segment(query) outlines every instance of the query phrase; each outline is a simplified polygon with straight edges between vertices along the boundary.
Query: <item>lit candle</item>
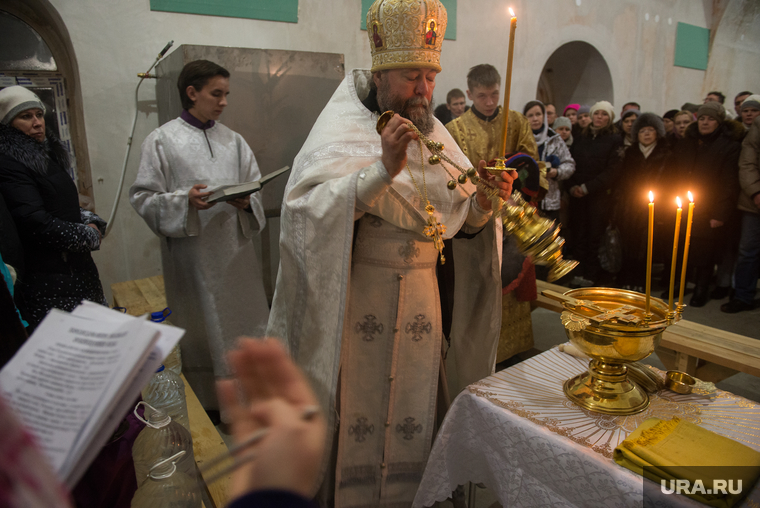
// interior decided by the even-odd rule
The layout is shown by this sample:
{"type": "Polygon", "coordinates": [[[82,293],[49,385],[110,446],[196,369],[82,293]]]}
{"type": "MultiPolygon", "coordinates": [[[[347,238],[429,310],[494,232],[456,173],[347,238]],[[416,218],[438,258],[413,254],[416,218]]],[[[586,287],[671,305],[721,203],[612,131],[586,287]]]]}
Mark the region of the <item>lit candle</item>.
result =
{"type": "Polygon", "coordinates": [[[673,311],[674,290],[677,256],[681,216],[682,214],[682,204],[679,196],[676,198],[677,208],[674,238],[671,266],[669,293],[669,312],[673,311]]]}
{"type": "Polygon", "coordinates": [[[690,202],[689,205],[687,217],[687,222],[684,251],[680,285],[678,306],[682,308],[685,288],[687,263],[690,244],[690,239],[692,224],[694,204],[693,194],[689,190],[688,197],[690,202]]]}
{"type": "Polygon", "coordinates": [[[514,12],[511,7],[509,9],[511,17],[509,37],[508,56],[508,61],[506,75],[506,79],[504,85],[504,101],[503,108],[504,122],[502,130],[502,140],[498,157],[504,157],[506,152],[508,130],[509,110],[512,70],[513,61],[514,43],[516,27],[516,18],[514,12]]]}
{"type": "Polygon", "coordinates": [[[647,259],[646,272],[646,305],[645,309],[646,315],[650,315],[651,284],[652,257],[653,241],[654,208],[653,202],[654,196],[652,191],[649,191],[649,201],[648,231],[647,259]]]}

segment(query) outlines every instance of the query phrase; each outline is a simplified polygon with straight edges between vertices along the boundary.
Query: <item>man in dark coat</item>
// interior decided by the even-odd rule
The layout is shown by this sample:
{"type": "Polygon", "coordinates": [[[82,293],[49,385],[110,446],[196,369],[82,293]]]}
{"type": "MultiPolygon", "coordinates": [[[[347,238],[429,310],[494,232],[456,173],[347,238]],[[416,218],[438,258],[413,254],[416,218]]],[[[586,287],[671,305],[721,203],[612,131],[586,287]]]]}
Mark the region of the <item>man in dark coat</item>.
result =
{"type": "MultiPolygon", "coordinates": [[[[663,121],[653,113],[644,113],[638,117],[631,130],[633,144],[625,150],[620,177],[613,190],[614,215],[613,222],[620,230],[622,243],[622,266],[617,278],[618,285],[626,289],[632,289],[643,292],[645,287],[647,247],[648,213],[646,204],[648,192],[652,191],[658,197],[668,194],[662,184],[662,179],[667,168],[666,163],[670,150],[663,121]]],[[[654,236],[654,262],[665,261],[666,250],[664,246],[672,242],[672,223],[665,227],[664,214],[656,214],[654,236]]]]}
{"type": "Polygon", "coordinates": [[[622,145],[622,139],[613,125],[614,111],[611,104],[606,101],[600,101],[591,108],[592,124],[586,127],[574,141],[571,150],[571,154],[576,163],[576,171],[566,182],[570,195],[570,233],[568,241],[572,256],[581,263],[577,271],[583,273],[574,278],[572,284],[586,286],[592,286],[596,284],[602,272],[598,254],[599,246],[609,218],[610,192],[619,175],[620,165],[619,149],[622,145]]]}
{"type": "Polygon", "coordinates": [[[697,120],[688,127],[684,137],[676,144],[669,166],[674,167],[673,194],[664,201],[671,204],[676,195],[685,196],[688,190],[693,193],[695,204],[689,258],[689,266],[694,270],[696,286],[690,305],[694,307],[704,306],[709,299],[708,288],[722,246],[729,240],[729,226],[736,221],[735,212],[739,192],[738,175],[738,163],[744,130],[740,123],[726,119],[725,109],[719,102],[713,101],[701,105],[697,113],[697,120]]]}

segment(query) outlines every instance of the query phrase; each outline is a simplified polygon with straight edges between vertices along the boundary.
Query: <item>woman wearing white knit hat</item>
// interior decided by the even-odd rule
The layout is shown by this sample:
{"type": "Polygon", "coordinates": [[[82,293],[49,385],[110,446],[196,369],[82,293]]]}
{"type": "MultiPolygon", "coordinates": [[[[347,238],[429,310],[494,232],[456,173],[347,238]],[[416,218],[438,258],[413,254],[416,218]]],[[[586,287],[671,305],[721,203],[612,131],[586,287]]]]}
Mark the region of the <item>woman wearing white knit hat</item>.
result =
{"type": "Polygon", "coordinates": [[[14,220],[23,246],[25,275],[19,280],[17,302],[23,317],[33,329],[53,307],[70,311],[84,299],[107,305],[97,271],[89,251],[98,250],[106,224],[100,217],[79,207],[78,191],[68,172],[70,167],[68,151],[53,133],[45,129],[45,106],[36,94],[21,86],[13,86],[0,90],[0,191],[14,220]]]}
{"type": "Polygon", "coordinates": [[[618,176],[622,140],[613,123],[615,117],[613,105],[606,101],[600,101],[593,105],[590,110],[592,121],[575,139],[571,149],[571,153],[576,163],[576,171],[567,181],[570,197],[569,213],[570,217],[568,247],[572,256],[580,262],[579,273],[570,283],[574,285],[589,286],[596,284],[602,272],[598,256],[598,248],[607,223],[610,190],[618,176]]]}

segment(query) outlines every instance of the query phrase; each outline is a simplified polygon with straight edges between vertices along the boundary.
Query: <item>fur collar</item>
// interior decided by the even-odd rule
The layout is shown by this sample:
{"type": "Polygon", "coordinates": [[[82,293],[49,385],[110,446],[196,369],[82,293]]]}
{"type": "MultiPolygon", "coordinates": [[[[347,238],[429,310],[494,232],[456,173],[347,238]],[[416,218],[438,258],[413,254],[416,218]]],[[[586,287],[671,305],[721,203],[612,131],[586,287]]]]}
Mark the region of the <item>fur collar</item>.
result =
{"type": "Polygon", "coordinates": [[[69,170],[69,155],[67,149],[52,131],[48,130],[44,142],[40,143],[12,126],[0,124],[0,154],[4,154],[22,164],[38,174],[45,174],[51,161],[55,162],[65,170],[69,170]]]}

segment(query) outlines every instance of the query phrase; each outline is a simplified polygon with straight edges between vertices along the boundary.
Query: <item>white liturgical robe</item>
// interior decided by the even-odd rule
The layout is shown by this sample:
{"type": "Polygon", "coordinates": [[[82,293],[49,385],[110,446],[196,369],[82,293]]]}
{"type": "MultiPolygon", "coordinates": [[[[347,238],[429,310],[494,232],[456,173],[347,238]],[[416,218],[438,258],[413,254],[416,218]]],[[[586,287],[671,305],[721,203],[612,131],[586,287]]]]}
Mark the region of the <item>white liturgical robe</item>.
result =
{"type": "Polygon", "coordinates": [[[251,212],[239,210],[228,203],[218,203],[207,210],[199,210],[189,205],[188,192],[196,184],[205,184],[209,190],[217,186],[258,180],[261,175],[252,151],[241,136],[218,122],[205,131],[177,118],[156,129],[143,142],[141,160],[136,181],[130,190],[130,202],[161,241],[163,270],[168,304],[172,310],[171,323],[187,330],[181,342],[183,372],[205,409],[217,409],[214,378],[229,375],[225,355],[240,335],[263,336],[268,319],[268,306],[262,281],[261,270],[252,239],[266,224],[259,192],[250,196],[251,212]]]}
{"type": "MultiPolygon", "coordinates": [[[[280,268],[267,334],[284,339],[292,355],[310,378],[332,428],[339,422],[335,478],[325,463],[326,480],[335,488],[335,507],[411,505],[431,443],[441,350],[441,315],[436,278],[437,250],[423,232],[427,217],[425,206],[406,169],[391,180],[381,161],[381,140],[375,129],[378,115],[371,112],[360,101],[368,96],[369,71],[355,70],[346,77],[321,114],[296,159],[283,199],[280,246],[280,268]],[[342,384],[337,394],[339,370],[342,384]]],[[[476,204],[474,186],[469,183],[448,191],[449,176],[440,165],[431,166],[417,142],[411,142],[407,151],[409,168],[422,191],[425,187],[437,218],[446,228],[445,239],[453,238],[456,232],[477,233],[472,239],[454,239],[455,295],[450,349],[446,363],[452,397],[464,386],[493,372],[501,318],[500,250],[502,229],[476,204]],[[425,157],[425,186],[420,155],[425,157]]],[[[438,120],[430,137],[445,144],[445,153],[466,169],[470,164],[438,120]]]]}

